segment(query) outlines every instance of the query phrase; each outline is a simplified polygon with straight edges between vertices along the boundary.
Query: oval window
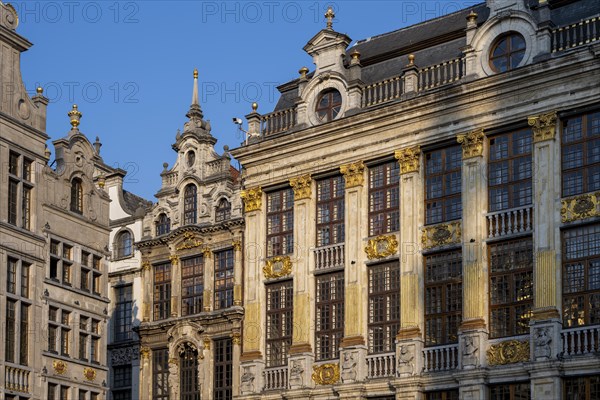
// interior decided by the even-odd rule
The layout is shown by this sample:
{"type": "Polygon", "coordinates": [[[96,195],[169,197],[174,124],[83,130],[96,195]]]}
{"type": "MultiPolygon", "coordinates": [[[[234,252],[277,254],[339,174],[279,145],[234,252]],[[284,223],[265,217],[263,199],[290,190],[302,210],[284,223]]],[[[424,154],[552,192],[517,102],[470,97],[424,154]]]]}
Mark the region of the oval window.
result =
{"type": "Polygon", "coordinates": [[[511,32],[499,37],[495,42],[490,51],[490,67],[496,72],[505,72],[517,68],[523,59],[525,54],[526,45],[523,36],[515,32],[511,32]]]}
{"type": "Polygon", "coordinates": [[[321,94],[317,103],[316,108],[316,112],[318,117],[321,121],[326,122],[333,120],[337,117],[341,109],[342,102],[342,98],[340,92],[334,89],[325,91],[321,94]]]}

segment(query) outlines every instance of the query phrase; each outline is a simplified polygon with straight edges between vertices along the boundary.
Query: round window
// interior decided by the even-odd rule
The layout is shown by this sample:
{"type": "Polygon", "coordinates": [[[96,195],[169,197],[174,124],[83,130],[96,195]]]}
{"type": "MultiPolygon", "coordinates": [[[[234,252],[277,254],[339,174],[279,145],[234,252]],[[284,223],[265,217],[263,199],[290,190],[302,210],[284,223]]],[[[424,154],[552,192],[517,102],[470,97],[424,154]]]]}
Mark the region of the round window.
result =
{"type": "Polygon", "coordinates": [[[186,156],[186,162],[188,167],[190,167],[194,165],[195,161],[195,155],[194,151],[189,151],[186,156]]]}
{"type": "Polygon", "coordinates": [[[490,53],[490,67],[496,72],[505,72],[516,68],[521,62],[525,54],[526,45],[523,36],[515,32],[510,32],[510,33],[500,36],[492,47],[490,53]]]}
{"type": "Polygon", "coordinates": [[[335,119],[338,115],[341,109],[342,102],[342,98],[340,92],[334,89],[332,89],[322,93],[320,96],[316,106],[316,113],[319,119],[324,122],[330,121],[335,119]]]}

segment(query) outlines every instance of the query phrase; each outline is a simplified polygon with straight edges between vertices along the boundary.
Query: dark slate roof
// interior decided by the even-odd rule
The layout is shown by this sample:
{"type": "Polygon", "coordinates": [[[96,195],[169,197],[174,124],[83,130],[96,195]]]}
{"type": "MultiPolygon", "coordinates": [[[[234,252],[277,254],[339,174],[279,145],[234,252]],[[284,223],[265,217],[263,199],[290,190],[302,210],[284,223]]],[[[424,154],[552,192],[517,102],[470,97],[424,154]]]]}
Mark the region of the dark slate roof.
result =
{"type": "Polygon", "coordinates": [[[125,190],[123,190],[123,199],[125,203],[123,207],[132,214],[136,212],[137,209],[141,207],[141,208],[145,209],[152,206],[152,202],[125,190]]]}
{"type": "Polygon", "coordinates": [[[551,19],[555,26],[561,26],[571,24],[590,17],[600,14],[600,0],[582,0],[574,2],[558,1],[550,2],[551,6],[555,3],[558,5],[554,8],[551,7],[551,19]],[[560,3],[565,5],[559,7],[560,3]]]}

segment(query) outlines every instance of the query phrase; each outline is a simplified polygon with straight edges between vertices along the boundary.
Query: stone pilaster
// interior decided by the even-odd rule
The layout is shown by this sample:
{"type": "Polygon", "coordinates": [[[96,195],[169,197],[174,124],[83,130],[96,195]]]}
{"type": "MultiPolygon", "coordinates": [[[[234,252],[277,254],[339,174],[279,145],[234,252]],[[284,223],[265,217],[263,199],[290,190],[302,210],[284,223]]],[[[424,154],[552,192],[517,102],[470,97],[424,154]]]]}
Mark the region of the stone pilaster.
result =
{"type": "Polygon", "coordinates": [[[149,322],[151,318],[152,310],[152,266],[149,261],[142,261],[142,299],[143,303],[142,308],[142,322],[149,322]]]}
{"type": "Polygon", "coordinates": [[[207,336],[203,338],[203,350],[200,350],[203,356],[199,365],[199,377],[202,384],[200,389],[202,398],[212,398],[212,387],[213,378],[212,374],[213,372],[214,358],[213,343],[210,338],[207,336]]]}
{"type": "Polygon", "coordinates": [[[214,258],[213,254],[211,250],[207,248],[203,249],[204,269],[204,282],[203,305],[203,311],[209,311],[213,310],[214,275],[214,258]]]}
{"type": "Polygon", "coordinates": [[[170,255],[171,267],[171,317],[178,317],[181,313],[181,267],[179,257],[175,254],[170,255]]]}
{"type": "Polygon", "coordinates": [[[294,237],[295,245],[293,265],[294,274],[293,285],[294,290],[293,309],[293,338],[292,345],[289,350],[289,380],[290,388],[297,389],[314,386],[310,377],[314,360],[313,345],[313,332],[308,321],[312,321],[310,299],[314,297],[314,280],[309,271],[314,270],[314,256],[312,251],[315,235],[315,183],[309,174],[290,179],[290,185],[294,191],[294,237]]]}
{"type": "Polygon", "coordinates": [[[139,389],[140,397],[146,399],[152,398],[152,352],[150,348],[143,346],[140,349],[140,385],[139,389]]]}
{"type": "Polygon", "coordinates": [[[234,366],[232,369],[232,392],[233,396],[237,396],[240,394],[239,390],[240,376],[240,372],[239,368],[236,368],[237,364],[237,360],[239,360],[241,355],[241,334],[239,329],[234,329],[232,333],[232,359],[234,360],[233,364],[234,366]]]}
{"type": "Polygon", "coordinates": [[[234,295],[233,306],[242,306],[243,302],[243,268],[242,261],[243,263],[242,252],[242,239],[239,237],[233,241],[234,259],[234,295]]]}

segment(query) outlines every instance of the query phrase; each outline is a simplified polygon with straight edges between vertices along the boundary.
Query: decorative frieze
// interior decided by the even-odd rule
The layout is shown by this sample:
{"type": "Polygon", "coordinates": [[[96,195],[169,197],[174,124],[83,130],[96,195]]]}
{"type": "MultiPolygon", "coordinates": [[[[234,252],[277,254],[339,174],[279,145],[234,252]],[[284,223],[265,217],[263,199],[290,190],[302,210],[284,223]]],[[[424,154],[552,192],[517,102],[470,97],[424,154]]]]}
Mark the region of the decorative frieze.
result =
{"type": "Polygon", "coordinates": [[[373,239],[370,239],[365,249],[368,259],[377,259],[387,257],[396,254],[398,249],[398,242],[395,235],[381,235],[373,239]]]}
{"type": "Polygon", "coordinates": [[[277,256],[267,260],[266,264],[263,268],[263,272],[266,279],[272,279],[279,278],[290,275],[292,271],[292,265],[291,260],[289,256],[277,256]]]}
{"type": "Polygon", "coordinates": [[[261,187],[251,188],[252,189],[243,190],[241,193],[241,197],[244,203],[245,207],[245,211],[248,212],[257,211],[261,209],[262,203],[262,196],[263,192],[261,187]]]}
{"type": "Polygon", "coordinates": [[[182,250],[195,248],[200,246],[204,243],[192,232],[186,232],[183,236],[183,240],[176,248],[177,251],[182,251],[182,250]]]}
{"type": "Polygon", "coordinates": [[[132,363],[132,361],[138,359],[140,350],[135,347],[124,347],[122,348],[115,348],[110,351],[111,363],[112,366],[128,365],[132,363]]]}
{"type": "Polygon", "coordinates": [[[538,115],[530,116],[528,118],[528,125],[532,127],[533,135],[533,139],[534,143],[549,140],[554,140],[556,132],[556,127],[557,115],[556,110],[548,113],[538,115]]]}
{"type": "Polygon", "coordinates": [[[422,236],[421,240],[423,249],[428,249],[441,246],[461,243],[462,238],[461,225],[461,221],[449,222],[451,223],[437,225],[423,228],[422,236]]]}
{"type": "Polygon", "coordinates": [[[472,131],[465,134],[461,134],[457,136],[458,143],[462,144],[463,155],[463,159],[466,159],[475,157],[482,156],[483,152],[483,145],[485,136],[483,132],[483,128],[478,130],[472,131]]]}
{"type": "Polygon", "coordinates": [[[293,188],[294,194],[294,199],[295,201],[303,199],[311,199],[311,185],[312,183],[311,174],[305,175],[290,179],[289,184],[293,188]]]}
{"type": "Polygon", "coordinates": [[[415,172],[419,172],[420,162],[420,146],[415,146],[395,151],[395,157],[398,161],[400,166],[400,173],[405,174],[415,172]]]}
{"type": "Polygon", "coordinates": [[[344,175],[345,179],[345,187],[348,188],[359,186],[362,186],[364,181],[364,165],[363,161],[359,161],[350,164],[342,165],[340,168],[340,172],[344,175]]]}
{"type": "Polygon", "coordinates": [[[340,374],[339,365],[336,363],[329,363],[325,364],[317,365],[313,366],[313,371],[312,378],[315,383],[319,385],[330,385],[334,384],[338,382],[340,378],[340,374]]]}
{"type": "Polygon", "coordinates": [[[598,206],[600,202],[600,192],[594,192],[585,194],[570,198],[564,199],[561,202],[561,221],[564,223],[580,220],[592,217],[596,217],[600,216],[600,210],[598,206]]]}
{"type": "Polygon", "coordinates": [[[487,352],[488,364],[491,365],[502,365],[520,362],[527,362],[530,358],[530,345],[528,340],[524,341],[510,340],[491,345],[487,352]]]}

